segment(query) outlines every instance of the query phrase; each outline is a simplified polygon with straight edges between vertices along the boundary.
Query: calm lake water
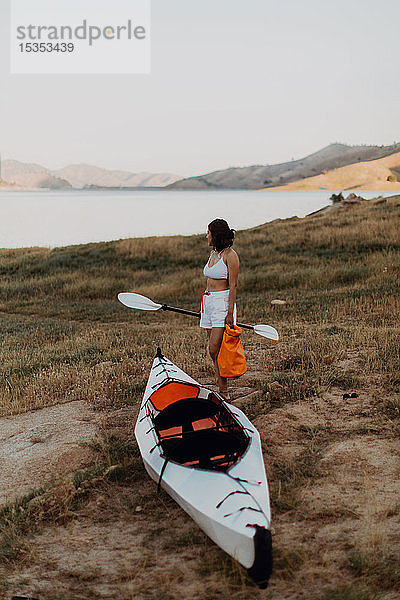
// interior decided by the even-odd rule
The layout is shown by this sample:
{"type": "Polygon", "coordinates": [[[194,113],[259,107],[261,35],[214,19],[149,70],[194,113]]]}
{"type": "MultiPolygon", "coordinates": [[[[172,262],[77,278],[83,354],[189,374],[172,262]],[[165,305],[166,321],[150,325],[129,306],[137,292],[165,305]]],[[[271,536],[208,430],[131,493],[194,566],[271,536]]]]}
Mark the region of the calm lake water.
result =
{"type": "MultiPolygon", "coordinates": [[[[218,217],[225,218],[234,229],[243,229],[281,218],[295,216],[302,217],[329,204],[332,191],[276,191],[230,190],[222,191],[147,190],[141,191],[68,191],[0,192],[0,248],[10,248],[40,246],[50,247],[134,237],[182,234],[187,235],[206,232],[208,222],[218,217]]],[[[365,198],[393,195],[393,192],[364,192],[360,194],[365,198]]]]}

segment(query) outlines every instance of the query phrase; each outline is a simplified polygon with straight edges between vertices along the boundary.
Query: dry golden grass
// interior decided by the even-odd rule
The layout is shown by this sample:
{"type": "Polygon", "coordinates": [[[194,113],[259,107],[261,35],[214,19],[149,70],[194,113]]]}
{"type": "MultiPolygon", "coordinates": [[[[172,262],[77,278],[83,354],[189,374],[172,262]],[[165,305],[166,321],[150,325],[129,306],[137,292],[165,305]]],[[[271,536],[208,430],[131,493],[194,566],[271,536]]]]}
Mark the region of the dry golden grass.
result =
{"type": "MultiPolygon", "coordinates": [[[[115,366],[129,356],[140,356],[143,384],[146,363],[159,342],[171,348],[176,359],[197,372],[198,348],[204,346],[195,323],[183,317],[129,312],[116,302],[116,294],[122,290],[134,290],[160,301],[197,309],[203,284],[200,270],[208,251],[203,236],[150,238],[56,249],[5,250],[0,252],[1,287],[0,308],[3,312],[3,336],[1,350],[0,406],[3,414],[36,408],[51,403],[81,397],[95,398],[102,386],[103,375],[92,371],[97,362],[111,361],[115,366]],[[169,335],[173,335],[173,343],[169,344],[169,335]]],[[[329,370],[320,359],[349,347],[360,352],[366,368],[380,373],[397,371],[398,352],[397,348],[400,274],[398,222],[400,201],[395,197],[383,204],[356,206],[352,210],[312,219],[289,219],[238,233],[236,245],[241,259],[239,302],[240,319],[250,321],[272,322],[283,332],[283,349],[287,345],[287,332],[304,340],[304,334],[308,335],[307,343],[316,357],[312,369],[329,370]],[[333,324],[338,329],[327,337],[322,331],[316,336],[313,332],[333,324]],[[275,296],[287,300],[287,306],[271,306],[270,302],[275,296]],[[334,349],[320,348],[321,344],[333,345],[334,349]]],[[[306,349],[302,347],[298,351],[303,357],[306,349]]],[[[268,347],[259,345],[262,354],[268,347]]]]}

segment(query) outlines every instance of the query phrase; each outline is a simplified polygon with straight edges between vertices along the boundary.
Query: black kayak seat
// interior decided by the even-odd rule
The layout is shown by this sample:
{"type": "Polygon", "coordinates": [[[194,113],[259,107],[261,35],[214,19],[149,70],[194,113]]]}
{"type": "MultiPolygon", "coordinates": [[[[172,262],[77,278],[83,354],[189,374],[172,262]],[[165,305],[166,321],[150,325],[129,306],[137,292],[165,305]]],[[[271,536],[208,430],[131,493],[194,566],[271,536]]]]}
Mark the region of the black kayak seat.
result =
{"type": "Polygon", "coordinates": [[[214,463],[223,457],[223,460],[237,458],[243,454],[247,447],[248,443],[247,437],[240,431],[236,432],[224,431],[209,429],[205,429],[188,433],[181,438],[167,438],[160,443],[165,457],[181,464],[198,462],[199,467],[208,468],[212,467],[214,463]]]}
{"type": "Polygon", "coordinates": [[[173,427],[182,427],[184,431],[193,430],[192,423],[201,419],[212,418],[220,412],[220,406],[213,401],[208,399],[190,398],[186,398],[178,401],[168,406],[154,418],[154,426],[157,431],[169,429],[173,427]]]}

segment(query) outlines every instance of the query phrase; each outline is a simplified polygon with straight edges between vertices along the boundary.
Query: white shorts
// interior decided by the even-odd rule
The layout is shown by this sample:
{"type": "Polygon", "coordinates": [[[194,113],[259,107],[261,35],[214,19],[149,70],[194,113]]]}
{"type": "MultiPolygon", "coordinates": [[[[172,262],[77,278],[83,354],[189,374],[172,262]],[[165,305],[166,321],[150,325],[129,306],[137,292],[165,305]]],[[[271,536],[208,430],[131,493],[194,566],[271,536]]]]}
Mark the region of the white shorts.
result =
{"type": "MultiPolygon", "coordinates": [[[[200,323],[200,327],[210,329],[213,327],[225,327],[225,319],[228,312],[229,290],[222,290],[224,291],[210,292],[206,292],[203,294],[202,301],[200,323]]],[[[236,325],[236,305],[235,303],[233,315],[234,323],[236,325]]]]}

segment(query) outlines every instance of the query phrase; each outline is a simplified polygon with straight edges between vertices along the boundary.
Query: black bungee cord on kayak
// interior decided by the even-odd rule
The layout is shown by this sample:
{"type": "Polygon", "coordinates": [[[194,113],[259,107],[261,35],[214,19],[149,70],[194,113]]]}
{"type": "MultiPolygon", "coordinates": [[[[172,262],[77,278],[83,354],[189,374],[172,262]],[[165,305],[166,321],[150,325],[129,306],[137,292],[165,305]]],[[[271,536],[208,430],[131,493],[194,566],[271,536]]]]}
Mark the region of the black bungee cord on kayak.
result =
{"type": "Polygon", "coordinates": [[[161,485],[162,479],[163,476],[167,465],[169,461],[169,457],[165,457],[164,463],[161,470],[157,486],[157,493],[159,493],[161,489],[161,485]]]}
{"type": "Polygon", "coordinates": [[[247,490],[245,491],[241,490],[237,490],[228,493],[223,500],[220,501],[216,506],[217,510],[230,496],[237,494],[244,494],[248,495],[250,494],[247,490]]]}
{"type": "Polygon", "coordinates": [[[237,490],[237,492],[234,491],[229,493],[215,508],[219,508],[226,499],[231,495],[235,493],[244,493],[250,496],[256,504],[258,508],[248,507],[243,507],[237,511],[224,515],[224,517],[230,516],[236,512],[239,512],[247,508],[251,510],[259,512],[265,516],[268,519],[267,515],[265,514],[256,498],[246,489],[243,483],[247,483],[251,485],[261,485],[262,482],[258,481],[253,481],[244,479],[239,477],[235,477],[227,472],[225,474],[229,477],[237,482],[241,487],[243,491],[237,490]]]}
{"type": "Polygon", "coordinates": [[[227,517],[237,513],[239,513],[245,510],[251,510],[259,513],[264,514],[262,510],[262,509],[248,506],[244,506],[230,513],[224,515],[224,517],[227,517]]]}
{"type": "Polygon", "coordinates": [[[165,379],[160,382],[158,382],[152,386],[152,389],[156,388],[160,388],[167,382],[173,379],[168,376],[165,379]]]}
{"type": "Polygon", "coordinates": [[[230,475],[231,478],[237,480],[235,481],[247,483],[253,485],[261,485],[261,483],[263,482],[259,481],[250,480],[238,477],[234,477],[230,475]]]}

